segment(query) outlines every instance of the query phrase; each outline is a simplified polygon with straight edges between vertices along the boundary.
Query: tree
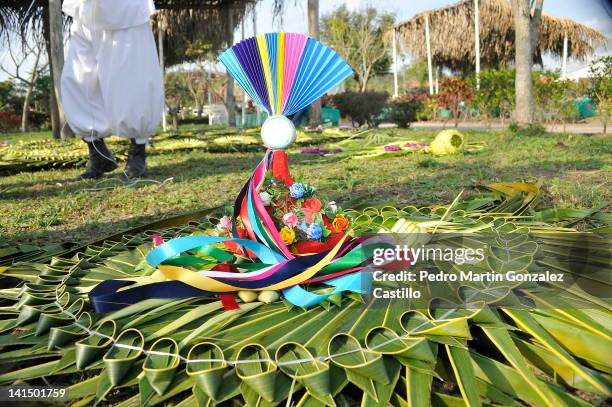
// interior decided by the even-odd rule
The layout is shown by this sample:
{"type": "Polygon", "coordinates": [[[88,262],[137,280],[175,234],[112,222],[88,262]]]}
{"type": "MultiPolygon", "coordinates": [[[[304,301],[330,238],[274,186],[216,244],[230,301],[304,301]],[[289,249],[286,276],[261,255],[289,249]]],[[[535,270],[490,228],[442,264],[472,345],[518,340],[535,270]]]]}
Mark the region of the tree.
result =
{"type": "Polygon", "coordinates": [[[20,104],[22,104],[17,94],[17,88],[13,80],[0,81],[0,112],[13,112],[18,109],[20,104]]]}
{"type": "Polygon", "coordinates": [[[321,38],[346,60],[355,72],[355,77],[359,84],[359,89],[362,93],[367,90],[368,82],[372,76],[388,71],[390,62],[388,47],[386,43],[386,35],[393,26],[394,22],[394,16],[386,13],[380,15],[375,7],[369,7],[357,12],[350,12],[345,6],[341,6],[330,14],[323,17],[322,22],[321,38]]]}
{"type": "Polygon", "coordinates": [[[66,125],[61,98],[60,86],[61,78],[61,74],[64,64],[64,38],[63,34],[64,26],[64,21],[61,10],[62,6],[60,0],[49,0],[47,10],[47,24],[42,27],[48,31],[48,47],[49,65],[51,74],[53,95],[52,100],[57,110],[57,117],[53,127],[53,134],[54,138],[63,138],[73,136],[70,126],[66,125]]]}
{"type": "Polygon", "coordinates": [[[537,44],[540,23],[543,4],[543,0],[511,0],[514,21],[515,35],[515,96],[516,100],[515,117],[516,122],[520,125],[532,124],[534,120],[533,110],[534,106],[533,85],[532,72],[534,51],[537,44]]]}
{"type": "MultiPolygon", "coordinates": [[[[312,38],[319,39],[319,0],[308,0],[308,26],[309,34],[312,38]]],[[[321,103],[320,99],[318,99],[310,105],[310,112],[309,119],[310,125],[316,126],[320,124],[321,107],[321,103]]]]}
{"type": "Polygon", "coordinates": [[[419,86],[423,86],[428,80],[428,67],[426,61],[415,61],[404,68],[403,77],[407,81],[415,80],[419,82],[419,86]]]}
{"type": "Polygon", "coordinates": [[[474,98],[474,91],[463,78],[457,76],[453,76],[442,81],[440,88],[440,92],[438,95],[438,101],[441,107],[451,110],[454,120],[454,126],[457,127],[461,116],[462,110],[464,108],[469,110],[468,104],[474,98]]]}
{"type": "Polygon", "coordinates": [[[21,33],[12,32],[6,36],[5,41],[6,54],[8,58],[9,63],[0,63],[0,69],[11,78],[17,81],[23,86],[24,92],[23,102],[21,108],[22,115],[21,122],[21,132],[28,132],[29,124],[30,107],[32,100],[35,86],[39,77],[43,74],[49,65],[45,57],[44,44],[44,40],[35,30],[28,27],[21,33]],[[23,68],[31,64],[31,69],[27,72],[23,72],[23,68]],[[19,42],[19,46],[15,45],[19,42]]]}
{"type": "Polygon", "coordinates": [[[595,101],[599,115],[603,124],[603,130],[604,134],[607,134],[607,124],[612,113],[612,56],[604,56],[594,63],[590,68],[591,79],[588,93],[590,98],[595,101]]]}
{"type": "Polygon", "coordinates": [[[212,85],[210,76],[208,72],[214,62],[215,56],[211,51],[211,44],[200,40],[196,40],[188,43],[185,54],[188,58],[192,59],[193,68],[185,72],[186,84],[196,107],[198,116],[201,116],[203,106],[208,102],[208,97],[210,94],[212,85]]]}
{"type": "Polygon", "coordinates": [[[172,126],[174,130],[178,129],[180,111],[185,107],[186,103],[190,96],[189,90],[185,78],[184,72],[178,71],[174,72],[166,73],[165,84],[165,90],[166,102],[172,122],[172,126]]]}

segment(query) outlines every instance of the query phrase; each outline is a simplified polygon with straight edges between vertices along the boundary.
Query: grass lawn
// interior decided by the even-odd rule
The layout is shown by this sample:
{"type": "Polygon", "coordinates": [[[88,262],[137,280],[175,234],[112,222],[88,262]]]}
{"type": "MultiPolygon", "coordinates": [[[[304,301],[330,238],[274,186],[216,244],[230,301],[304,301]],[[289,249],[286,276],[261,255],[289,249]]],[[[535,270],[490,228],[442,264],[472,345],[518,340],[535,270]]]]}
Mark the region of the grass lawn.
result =
{"type": "MultiPolygon", "coordinates": [[[[464,189],[468,194],[478,182],[504,182],[542,180],[544,188],[543,206],[590,208],[609,205],[611,201],[612,145],[610,137],[561,134],[525,137],[503,132],[474,132],[466,134],[469,142],[484,142],[484,150],[457,156],[434,158],[423,153],[375,160],[356,160],[347,152],[338,155],[320,156],[293,153],[290,157],[293,173],[345,207],[352,207],[385,203],[421,206],[450,202],[464,189]]],[[[190,150],[153,155],[148,161],[150,178],[161,183],[143,182],[128,187],[118,178],[119,170],[101,181],[82,181],[77,178],[84,168],[67,168],[22,173],[0,177],[0,237],[20,243],[47,243],[65,241],[89,242],[125,229],[163,218],[200,209],[232,204],[235,196],[261,157],[261,152],[210,153],[203,150],[190,150]]],[[[399,139],[430,142],[436,132],[407,130],[388,130],[378,129],[369,133],[390,133],[399,139]]],[[[0,141],[18,139],[15,135],[0,135],[0,141]]],[[[45,133],[37,133],[35,137],[44,139],[45,133]]]]}

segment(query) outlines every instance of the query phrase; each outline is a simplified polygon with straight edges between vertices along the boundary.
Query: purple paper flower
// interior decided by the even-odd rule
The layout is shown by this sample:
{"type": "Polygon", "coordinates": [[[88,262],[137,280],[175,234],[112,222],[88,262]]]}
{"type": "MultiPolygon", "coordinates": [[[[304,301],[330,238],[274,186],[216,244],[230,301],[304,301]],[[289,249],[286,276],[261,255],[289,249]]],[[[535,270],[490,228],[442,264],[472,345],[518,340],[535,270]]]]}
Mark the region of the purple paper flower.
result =
{"type": "Polygon", "coordinates": [[[387,145],[385,146],[384,147],[384,151],[389,152],[398,151],[402,150],[400,149],[402,148],[396,145],[387,145]]]}
{"type": "Polygon", "coordinates": [[[337,148],[332,150],[322,148],[314,147],[306,147],[302,149],[301,148],[300,153],[305,154],[318,154],[322,155],[329,154],[335,154],[339,153],[343,151],[341,148],[337,148]]]}
{"type": "Polygon", "coordinates": [[[429,146],[429,144],[425,143],[407,143],[403,146],[410,148],[425,148],[429,146]]]}
{"type": "Polygon", "coordinates": [[[321,150],[320,148],[312,147],[306,147],[302,149],[301,149],[300,153],[305,154],[321,154],[321,150]]]}

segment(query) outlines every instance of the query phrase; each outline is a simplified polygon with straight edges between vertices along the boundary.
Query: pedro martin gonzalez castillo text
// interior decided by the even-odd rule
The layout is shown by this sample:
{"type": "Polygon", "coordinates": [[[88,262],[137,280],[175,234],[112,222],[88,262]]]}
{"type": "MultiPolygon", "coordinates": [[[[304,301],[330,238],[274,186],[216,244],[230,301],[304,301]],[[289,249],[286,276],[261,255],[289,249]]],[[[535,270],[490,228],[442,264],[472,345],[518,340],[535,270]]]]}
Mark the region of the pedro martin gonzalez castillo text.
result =
{"type": "Polygon", "coordinates": [[[526,283],[563,283],[566,276],[562,273],[556,273],[549,270],[529,270],[519,267],[513,267],[511,255],[505,262],[496,261],[495,252],[490,251],[484,242],[481,247],[450,247],[446,245],[397,245],[372,249],[372,271],[373,288],[372,293],[375,298],[390,299],[420,299],[424,291],[429,293],[432,286],[438,284],[456,288],[463,286],[488,286],[503,285],[514,286],[526,283]]]}

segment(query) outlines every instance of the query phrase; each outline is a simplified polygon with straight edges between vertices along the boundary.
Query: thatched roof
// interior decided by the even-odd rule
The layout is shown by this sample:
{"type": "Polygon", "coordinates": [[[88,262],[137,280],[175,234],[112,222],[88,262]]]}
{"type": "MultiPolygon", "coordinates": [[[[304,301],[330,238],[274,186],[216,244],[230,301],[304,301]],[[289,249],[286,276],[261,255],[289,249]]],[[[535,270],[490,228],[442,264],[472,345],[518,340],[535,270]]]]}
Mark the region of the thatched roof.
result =
{"type": "MultiPolygon", "coordinates": [[[[160,11],[156,17],[161,24],[154,24],[155,29],[163,27],[165,34],[165,57],[167,64],[171,65],[187,61],[184,51],[184,43],[196,39],[204,41],[210,44],[213,51],[227,46],[227,24],[226,11],[229,7],[233,15],[233,24],[236,28],[248,8],[260,0],[155,0],[155,5],[160,11]]],[[[3,28],[33,27],[40,30],[40,23],[49,0],[0,0],[0,36],[3,36],[3,28]]],[[[280,14],[284,2],[280,0],[274,0],[274,15],[280,14]]]]}
{"type": "MultiPolygon", "coordinates": [[[[410,20],[397,26],[400,46],[418,59],[427,59],[425,36],[425,17],[428,16],[430,32],[432,56],[434,63],[457,70],[472,70],[475,62],[474,33],[474,0],[463,0],[453,5],[423,12],[417,15],[410,20]]],[[[484,67],[507,66],[514,62],[514,25],[511,6],[508,0],[479,0],[481,65],[484,67]]],[[[570,20],[542,13],[538,45],[533,59],[536,63],[541,64],[543,53],[549,52],[557,56],[562,55],[564,35],[568,35],[568,56],[582,61],[593,52],[596,47],[606,44],[607,38],[596,30],[570,20]]]]}

